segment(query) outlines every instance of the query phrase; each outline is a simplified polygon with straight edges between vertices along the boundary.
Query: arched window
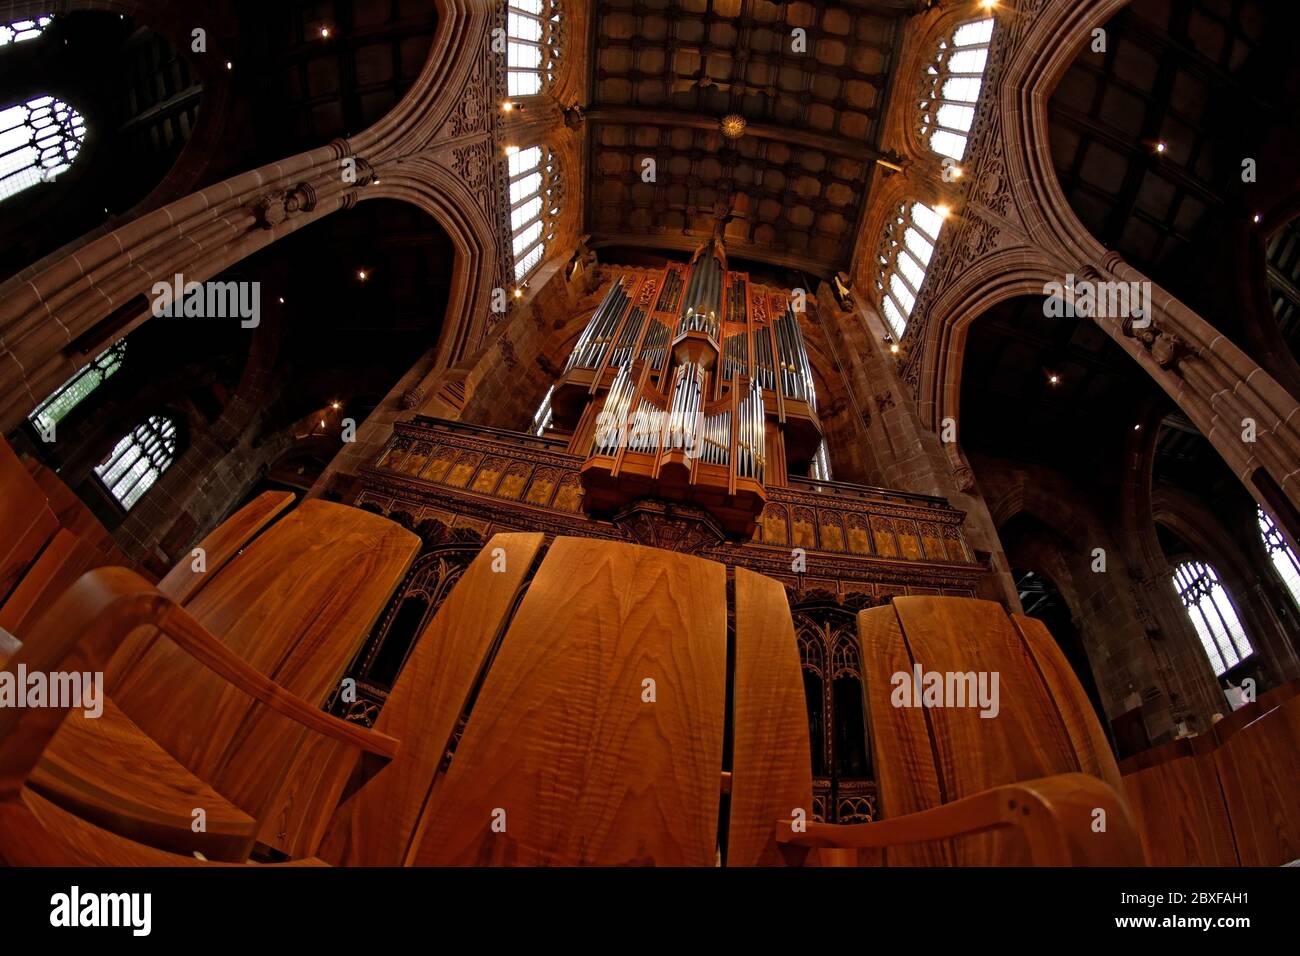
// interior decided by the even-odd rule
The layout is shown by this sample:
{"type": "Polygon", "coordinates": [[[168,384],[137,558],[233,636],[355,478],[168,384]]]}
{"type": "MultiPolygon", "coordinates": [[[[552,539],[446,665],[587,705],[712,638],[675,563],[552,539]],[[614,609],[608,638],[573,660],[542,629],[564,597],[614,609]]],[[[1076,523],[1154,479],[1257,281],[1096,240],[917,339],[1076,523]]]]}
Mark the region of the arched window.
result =
{"type": "Polygon", "coordinates": [[[1267,552],[1283,582],[1297,605],[1300,606],[1300,562],[1273,521],[1261,508],[1257,507],[1257,517],[1262,538],[1267,552]]]}
{"type": "Polygon", "coordinates": [[[934,61],[926,70],[926,93],[921,104],[921,135],[927,137],[932,150],[960,161],[966,150],[968,134],[972,126],[988,55],[994,20],[990,18],[966,23],[956,29],[950,41],[941,42],[934,61]]]}
{"type": "Polygon", "coordinates": [[[58,388],[29,415],[29,421],[41,432],[49,432],[101,384],[122,366],[126,349],[126,340],[123,339],[111,346],[78,371],[58,388]]]}
{"type": "Polygon", "coordinates": [[[943,206],[931,207],[921,202],[903,203],[886,229],[883,248],[879,256],[880,274],[876,284],[880,297],[882,310],[896,337],[902,337],[921,288],[948,209],[943,206]]]}
{"type": "Polygon", "coordinates": [[[541,261],[547,241],[554,237],[554,221],[559,212],[561,188],[557,165],[549,149],[543,146],[532,146],[522,149],[511,147],[507,156],[511,238],[515,280],[521,283],[541,261]]]}
{"type": "Polygon", "coordinates": [[[177,430],[172,420],[164,416],[154,415],[123,437],[105,459],[93,469],[97,477],[123,508],[129,510],[173,462],[177,453],[177,430]]]}
{"type": "Polygon", "coordinates": [[[1237,614],[1214,569],[1206,563],[1198,561],[1185,561],[1174,570],[1173,583],[1201,640],[1205,653],[1218,677],[1253,653],[1253,648],[1246,636],[1237,614]]]}
{"type": "Polygon", "coordinates": [[[527,96],[537,94],[552,83],[561,48],[561,17],[557,0],[508,0],[506,8],[507,64],[507,95],[512,96],[527,96]]]}
{"type": "Polygon", "coordinates": [[[41,16],[33,18],[0,24],[0,47],[10,44],[32,39],[40,35],[52,21],[52,16],[41,16]]]}
{"type": "Polygon", "coordinates": [[[71,166],[82,145],[85,133],[85,122],[81,115],[66,103],[49,96],[43,96],[0,110],[0,201],[41,182],[49,182],[71,166]]]}

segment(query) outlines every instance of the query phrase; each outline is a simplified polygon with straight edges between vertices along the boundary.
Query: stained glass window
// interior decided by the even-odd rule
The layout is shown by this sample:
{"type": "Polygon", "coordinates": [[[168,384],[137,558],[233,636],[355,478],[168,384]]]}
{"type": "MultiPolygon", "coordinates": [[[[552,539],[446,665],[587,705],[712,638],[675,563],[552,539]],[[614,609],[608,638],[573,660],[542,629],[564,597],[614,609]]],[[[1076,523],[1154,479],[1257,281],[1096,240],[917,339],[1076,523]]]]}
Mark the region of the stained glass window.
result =
{"type": "Polygon", "coordinates": [[[122,507],[129,510],[173,462],[177,452],[177,430],[171,419],[154,414],[123,437],[104,460],[94,468],[95,474],[122,507]]]}

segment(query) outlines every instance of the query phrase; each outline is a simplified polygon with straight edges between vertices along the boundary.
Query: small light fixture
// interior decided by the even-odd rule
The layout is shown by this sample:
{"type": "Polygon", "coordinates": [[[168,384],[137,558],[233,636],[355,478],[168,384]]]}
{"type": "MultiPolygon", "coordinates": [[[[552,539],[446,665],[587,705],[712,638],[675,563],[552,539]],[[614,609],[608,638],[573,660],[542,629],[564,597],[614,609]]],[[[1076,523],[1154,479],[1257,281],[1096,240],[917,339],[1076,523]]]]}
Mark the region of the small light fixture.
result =
{"type": "Polygon", "coordinates": [[[1253,217],[1253,222],[1258,224],[1261,220],[1261,215],[1257,213],[1253,217]]]}
{"type": "Polygon", "coordinates": [[[979,5],[982,8],[986,10],[993,10],[998,4],[998,0],[980,0],[979,5]]]}
{"type": "Polygon", "coordinates": [[[934,207],[934,211],[943,219],[948,218],[951,214],[951,208],[945,204],[940,204],[934,207]]]}
{"type": "Polygon", "coordinates": [[[364,269],[360,269],[357,273],[357,277],[359,281],[365,282],[369,278],[369,273],[364,269]]]}
{"type": "Polygon", "coordinates": [[[320,421],[320,425],[323,429],[324,428],[326,427],[326,423],[325,419],[321,419],[320,421]]]}
{"type": "Polygon", "coordinates": [[[501,108],[503,112],[511,112],[514,108],[514,104],[510,100],[502,101],[501,108]]]}
{"type": "Polygon", "coordinates": [[[953,164],[948,167],[950,171],[950,175],[952,179],[959,179],[964,175],[964,170],[959,165],[953,164]]]}
{"type": "Polygon", "coordinates": [[[1167,144],[1162,141],[1156,143],[1155,149],[1158,154],[1164,154],[1167,150],[1167,144]]]}
{"type": "Polygon", "coordinates": [[[513,293],[513,294],[516,299],[521,298],[523,294],[522,289],[516,288],[513,293]]]}
{"type": "Polygon", "coordinates": [[[890,350],[891,354],[897,354],[900,352],[900,348],[899,344],[895,342],[890,344],[890,350]]]}
{"type": "Polygon", "coordinates": [[[233,69],[233,65],[232,61],[227,60],[225,66],[228,71],[233,69]]]}
{"type": "Polygon", "coordinates": [[[1051,373],[1048,378],[1049,383],[1054,386],[1059,384],[1060,380],[1059,375],[1055,373],[1051,373]]]}
{"type": "Polygon", "coordinates": [[[331,408],[337,412],[341,407],[341,403],[337,401],[333,401],[331,404],[331,408]]]}
{"type": "Polygon", "coordinates": [[[319,31],[322,38],[328,38],[330,35],[330,30],[328,26],[322,26],[319,31]]]}
{"type": "Polygon", "coordinates": [[[519,150],[519,146],[509,145],[505,147],[505,151],[506,155],[515,155],[519,150]]]}
{"type": "Polygon", "coordinates": [[[1133,425],[1133,429],[1135,432],[1141,430],[1141,425],[1140,423],[1133,425]]]}
{"type": "Polygon", "coordinates": [[[379,178],[375,178],[372,182],[373,185],[379,185],[381,181],[379,178]]]}
{"type": "Polygon", "coordinates": [[[739,114],[733,113],[725,116],[719,121],[719,129],[724,137],[734,140],[743,136],[747,125],[746,118],[739,114]]]}
{"type": "Polygon", "coordinates": [[[281,295],[278,299],[279,304],[283,305],[285,302],[285,298],[281,295]]]}

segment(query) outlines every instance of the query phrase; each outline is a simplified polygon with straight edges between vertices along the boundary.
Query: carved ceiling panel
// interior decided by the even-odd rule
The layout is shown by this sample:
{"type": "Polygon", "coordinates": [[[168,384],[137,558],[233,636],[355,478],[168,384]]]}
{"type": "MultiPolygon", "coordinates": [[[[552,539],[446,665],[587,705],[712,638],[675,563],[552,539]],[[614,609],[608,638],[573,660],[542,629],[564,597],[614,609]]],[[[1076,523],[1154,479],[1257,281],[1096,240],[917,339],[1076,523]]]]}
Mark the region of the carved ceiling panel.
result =
{"type": "Polygon", "coordinates": [[[765,0],[602,0],[596,4],[588,129],[590,179],[587,226],[596,244],[625,243],[687,250],[721,230],[734,254],[827,275],[847,266],[877,149],[878,123],[887,94],[894,51],[904,14],[916,5],[903,2],[770,3],[765,0]],[[722,134],[719,121],[732,115],[744,118],[743,132],[735,139],[722,134]],[[646,175],[645,159],[654,159],[653,179],[646,175]]]}

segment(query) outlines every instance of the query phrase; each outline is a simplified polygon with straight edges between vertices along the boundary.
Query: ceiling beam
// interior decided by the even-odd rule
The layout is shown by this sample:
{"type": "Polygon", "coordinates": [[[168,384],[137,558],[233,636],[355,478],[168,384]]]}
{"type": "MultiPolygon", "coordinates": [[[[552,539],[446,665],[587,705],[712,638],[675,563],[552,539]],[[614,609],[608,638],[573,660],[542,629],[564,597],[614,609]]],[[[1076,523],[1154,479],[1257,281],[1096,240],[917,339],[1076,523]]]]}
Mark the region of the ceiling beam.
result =
{"type": "MultiPolygon", "coordinates": [[[[890,157],[866,142],[817,133],[801,128],[749,122],[746,126],[744,135],[781,142],[798,148],[819,150],[826,153],[847,157],[860,162],[890,157]]],[[[620,125],[680,127],[705,130],[718,130],[719,117],[683,111],[601,107],[588,111],[585,116],[588,122],[620,125]]]]}

